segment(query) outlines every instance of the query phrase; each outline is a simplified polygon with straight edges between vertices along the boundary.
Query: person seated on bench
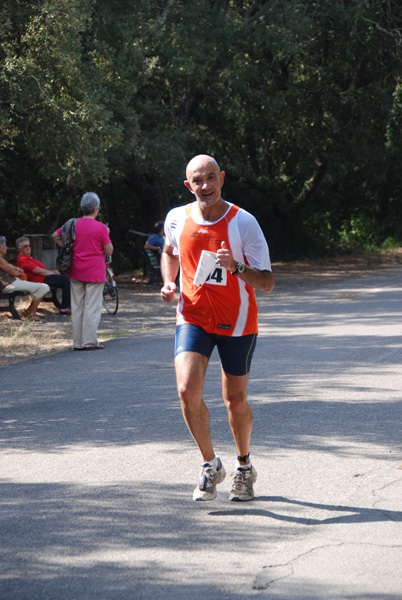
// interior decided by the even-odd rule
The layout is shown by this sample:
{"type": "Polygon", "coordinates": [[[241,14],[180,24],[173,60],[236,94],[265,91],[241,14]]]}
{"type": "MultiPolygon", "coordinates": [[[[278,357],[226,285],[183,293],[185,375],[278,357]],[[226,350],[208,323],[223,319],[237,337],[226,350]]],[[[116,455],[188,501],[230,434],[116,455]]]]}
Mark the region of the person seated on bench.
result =
{"type": "Polygon", "coordinates": [[[155,250],[162,254],[163,249],[165,241],[163,235],[164,237],[164,222],[158,222],[154,224],[153,233],[150,235],[145,243],[144,248],[151,250],[155,250]]]}
{"type": "Polygon", "coordinates": [[[36,313],[37,308],[44,296],[51,290],[47,284],[38,282],[32,282],[25,280],[26,275],[22,269],[11,264],[4,258],[7,252],[7,245],[5,236],[0,236],[0,289],[3,294],[9,294],[16,291],[28,292],[33,298],[28,308],[22,314],[26,319],[36,321],[43,321],[36,313]],[[18,278],[22,275],[24,280],[18,278]]]}
{"type": "Polygon", "coordinates": [[[60,310],[60,314],[71,314],[70,285],[70,280],[67,275],[63,275],[57,270],[50,270],[46,268],[44,264],[40,261],[31,257],[31,246],[29,238],[23,236],[16,239],[16,247],[18,252],[17,261],[17,266],[22,268],[27,276],[28,281],[48,284],[51,287],[62,288],[62,300],[60,310]]]}

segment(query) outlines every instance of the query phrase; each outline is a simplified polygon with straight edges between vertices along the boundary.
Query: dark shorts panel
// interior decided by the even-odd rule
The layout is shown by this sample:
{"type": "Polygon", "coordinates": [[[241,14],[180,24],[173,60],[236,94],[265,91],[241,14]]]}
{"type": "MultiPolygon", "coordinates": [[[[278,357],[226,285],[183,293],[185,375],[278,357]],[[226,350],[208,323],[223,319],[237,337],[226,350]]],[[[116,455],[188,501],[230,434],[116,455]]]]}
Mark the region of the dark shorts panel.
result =
{"type": "Polygon", "coordinates": [[[217,346],[223,369],[227,374],[238,376],[246,375],[250,370],[252,358],[256,344],[257,335],[253,334],[244,336],[234,337],[207,333],[200,326],[189,324],[181,324],[176,327],[175,350],[175,356],[185,351],[196,352],[205,356],[209,359],[215,346],[217,346]]]}

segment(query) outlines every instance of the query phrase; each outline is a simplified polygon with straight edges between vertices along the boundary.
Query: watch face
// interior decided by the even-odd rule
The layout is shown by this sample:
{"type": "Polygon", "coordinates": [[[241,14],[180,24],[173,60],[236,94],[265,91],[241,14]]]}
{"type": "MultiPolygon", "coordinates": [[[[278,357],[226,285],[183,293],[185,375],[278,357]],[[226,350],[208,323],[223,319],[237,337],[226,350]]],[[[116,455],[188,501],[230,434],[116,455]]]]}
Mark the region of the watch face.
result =
{"type": "Polygon", "coordinates": [[[237,262],[236,270],[232,272],[232,275],[237,275],[243,273],[245,269],[245,265],[239,262],[238,264],[237,262]]]}

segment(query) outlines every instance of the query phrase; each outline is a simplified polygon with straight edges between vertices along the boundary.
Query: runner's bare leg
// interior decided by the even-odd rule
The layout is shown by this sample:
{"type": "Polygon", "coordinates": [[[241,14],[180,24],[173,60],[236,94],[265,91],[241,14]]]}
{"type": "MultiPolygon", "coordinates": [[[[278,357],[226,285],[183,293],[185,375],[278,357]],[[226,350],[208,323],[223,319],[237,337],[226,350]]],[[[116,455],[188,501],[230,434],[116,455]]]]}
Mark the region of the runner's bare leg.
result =
{"type": "MultiPolygon", "coordinates": [[[[228,411],[228,417],[229,423],[235,443],[238,455],[243,457],[249,453],[251,436],[253,424],[253,418],[252,411],[247,400],[247,392],[248,374],[241,376],[236,376],[225,373],[222,369],[222,391],[225,404],[228,411]]],[[[248,459],[241,464],[247,464],[251,461],[248,459]]]]}
{"type": "Polygon", "coordinates": [[[202,398],[202,392],[205,374],[208,363],[207,357],[195,352],[182,352],[175,357],[175,364],[177,385],[183,416],[188,428],[200,450],[204,462],[210,462],[215,456],[210,436],[209,425],[210,419],[208,410],[202,398]]]}

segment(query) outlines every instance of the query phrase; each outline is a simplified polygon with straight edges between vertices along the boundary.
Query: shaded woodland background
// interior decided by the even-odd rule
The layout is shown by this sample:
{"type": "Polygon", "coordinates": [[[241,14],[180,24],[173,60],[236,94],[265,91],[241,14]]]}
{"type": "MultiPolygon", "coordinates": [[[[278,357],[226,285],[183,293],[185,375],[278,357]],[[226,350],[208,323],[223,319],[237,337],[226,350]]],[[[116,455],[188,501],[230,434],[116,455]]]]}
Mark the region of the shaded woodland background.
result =
{"type": "Polygon", "coordinates": [[[3,0],[0,14],[0,232],[12,243],[22,233],[49,233],[71,216],[80,216],[79,201],[84,191],[97,191],[102,201],[101,220],[109,223],[115,250],[114,267],[119,272],[139,266],[138,239],[128,230],[151,231],[154,221],[163,219],[170,208],[193,199],[183,184],[186,163],[197,153],[211,153],[227,173],[223,196],[256,215],[267,237],[274,261],[323,256],[402,245],[402,3],[389,0],[270,0],[264,1],[204,0],[3,0]]]}

